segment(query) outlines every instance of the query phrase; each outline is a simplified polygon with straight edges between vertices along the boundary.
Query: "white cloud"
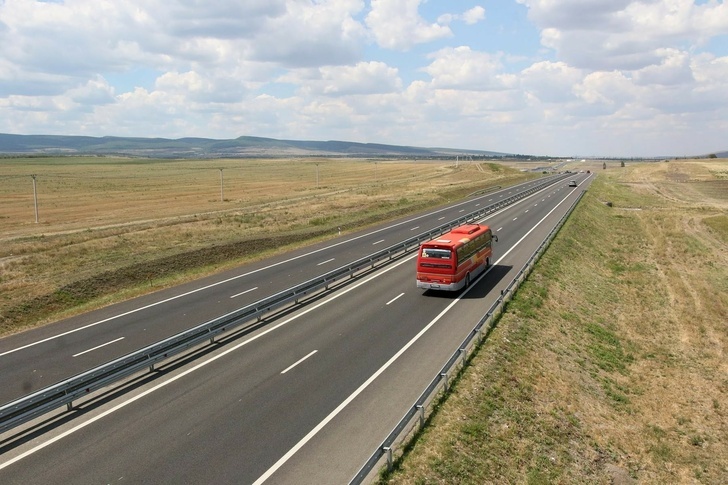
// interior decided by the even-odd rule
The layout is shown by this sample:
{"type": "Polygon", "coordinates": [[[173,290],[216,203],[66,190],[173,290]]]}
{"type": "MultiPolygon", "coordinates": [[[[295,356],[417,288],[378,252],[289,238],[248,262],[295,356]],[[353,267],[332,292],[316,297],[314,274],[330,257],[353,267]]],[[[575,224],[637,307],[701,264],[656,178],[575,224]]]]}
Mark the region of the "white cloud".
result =
{"type": "Polygon", "coordinates": [[[224,0],[194,0],[183,2],[162,1],[158,0],[143,3],[166,33],[173,37],[198,37],[222,39],[229,39],[250,38],[256,33],[265,28],[267,22],[273,19],[285,16],[287,12],[286,0],[248,0],[241,2],[232,2],[224,0]]]}
{"type": "Polygon", "coordinates": [[[476,6],[463,13],[461,17],[466,24],[471,25],[476,23],[485,19],[485,9],[480,6],[476,6]]]}
{"type": "Polygon", "coordinates": [[[87,109],[93,106],[114,103],[114,88],[107,83],[101,76],[96,76],[95,78],[88,81],[85,85],[71,89],[66,93],[71,100],[87,109]]]}
{"type": "Polygon", "coordinates": [[[459,15],[450,13],[443,14],[438,17],[437,22],[440,25],[448,25],[456,20],[461,20],[467,25],[473,25],[485,19],[485,9],[480,6],[476,6],[459,15]]]}
{"type": "Polygon", "coordinates": [[[646,85],[679,85],[692,84],[694,79],[690,65],[690,58],[689,53],[675,49],[660,49],[655,52],[662,58],[661,63],[645,67],[639,70],[635,71],[633,78],[637,84],[646,85]]]}
{"type": "Polygon", "coordinates": [[[340,65],[355,62],[360,59],[366,33],[362,25],[352,17],[363,9],[363,2],[359,0],[321,0],[316,2],[302,1],[289,1],[286,14],[269,20],[265,29],[261,29],[249,45],[251,58],[258,61],[275,62],[287,67],[309,67],[327,65],[340,65]]]}
{"type": "Polygon", "coordinates": [[[431,54],[429,58],[434,59],[431,64],[421,69],[432,77],[432,85],[437,88],[457,88],[471,90],[500,90],[512,88],[514,80],[512,76],[504,74],[499,55],[493,55],[483,52],[475,52],[465,45],[460,47],[443,49],[431,54]]]}
{"type": "Polygon", "coordinates": [[[635,98],[635,89],[633,84],[626,76],[619,72],[615,71],[608,72],[596,72],[588,74],[581,83],[575,86],[575,91],[579,98],[589,105],[600,105],[613,106],[614,110],[635,98]]]}
{"type": "Polygon", "coordinates": [[[381,47],[398,50],[408,50],[416,45],[429,42],[454,35],[448,26],[435,23],[429,24],[418,14],[418,8],[422,0],[371,0],[371,9],[366,18],[366,24],[371,30],[376,41],[381,47]]]}
{"type": "Polygon", "coordinates": [[[281,77],[279,81],[292,83],[300,86],[301,94],[308,96],[314,95],[329,96],[358,95],[378,94],[399,91],[403,85],[396,68],[392,68],[381,62],[361,62],[351,66],[327,66],[317,69],[310,69],[293,71],[289,74],[281,77]]]}
{"type": "Polygon", "coordinates": [[[577,98],[573,88],[584,79],[584,74],[581,70],[573,68],[562,62],[555,62],[543,61],[535,63],[521,72],[520,79],[521,85],[525,91],[542,102],[555,103],[573,101],[577,98]]]}
{"type": "Polygon", "coordinates": [[[576,67],[595,69],[640,69],[660,62],[662,58],[659,50],[670,47],[698,46],[708,37],[718,35],[728,35],[728,4],[712,0],[700,6],[691,0],[516,0],[529,8],[529,16],[542,30],[542,44],[554,50],[560,59],[576,67]]]}

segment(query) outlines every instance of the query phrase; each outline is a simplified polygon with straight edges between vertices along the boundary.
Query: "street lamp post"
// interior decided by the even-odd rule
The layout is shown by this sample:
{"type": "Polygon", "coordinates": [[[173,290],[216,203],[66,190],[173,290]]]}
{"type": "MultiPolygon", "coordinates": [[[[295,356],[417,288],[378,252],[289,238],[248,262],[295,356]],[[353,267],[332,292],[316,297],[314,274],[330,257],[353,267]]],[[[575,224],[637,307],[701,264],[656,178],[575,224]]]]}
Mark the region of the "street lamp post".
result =
{"type": "Polygon", "coordinates": [[[224,184],[223,169],[221,168],[219,169],[220,173],[220,186],[221,202],[224,202],[224,184]]]}
{"type": "Polygon", "coordinates": [[[34,206],[35,214],[35,223],[39,223],[38,207],[37,196],[36,179],[36,175],[34,174],[32,175],[31,175],[33,183],[34,206]]]}

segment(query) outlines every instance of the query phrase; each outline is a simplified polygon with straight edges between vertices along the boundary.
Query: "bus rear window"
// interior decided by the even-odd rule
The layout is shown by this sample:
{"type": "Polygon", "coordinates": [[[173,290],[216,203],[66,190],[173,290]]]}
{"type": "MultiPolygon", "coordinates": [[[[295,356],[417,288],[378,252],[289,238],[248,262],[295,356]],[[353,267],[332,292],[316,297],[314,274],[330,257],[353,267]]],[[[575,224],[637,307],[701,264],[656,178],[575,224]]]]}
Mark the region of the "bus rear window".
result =
{"type": "Polygon", "coordinates": [[[451,259],[452,251],[448,249],[434,248],[423,248],[422,251],[421,256],[425,258],[451,259]]]}

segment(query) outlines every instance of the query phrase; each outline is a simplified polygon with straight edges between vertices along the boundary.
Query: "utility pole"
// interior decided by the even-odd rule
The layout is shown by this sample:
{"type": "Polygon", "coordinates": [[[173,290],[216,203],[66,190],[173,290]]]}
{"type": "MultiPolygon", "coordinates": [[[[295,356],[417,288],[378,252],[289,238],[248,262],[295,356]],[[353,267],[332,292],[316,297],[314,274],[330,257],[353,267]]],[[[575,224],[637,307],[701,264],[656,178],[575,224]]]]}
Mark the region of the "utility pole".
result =
{"type": "Polygon", "coordinates": [[[37,196],[36,179],[36,175],[34,174],[32,175],[31,175],[33,183],[34,206],[35,212],[35,223],[39,223],[38,208],[37,196]]]}
{"type": "Polygon", "coordinates": [[[223,169],[221,168],[219,169],[220,173],[220,186],[221,202],[224,202],[224,184],[223,169]]]}
{"type": "Polygon", "coordinates": [[[316,169],[316,187],[318,190],[319,186],[319,163],[315,163],[316,169]]]}

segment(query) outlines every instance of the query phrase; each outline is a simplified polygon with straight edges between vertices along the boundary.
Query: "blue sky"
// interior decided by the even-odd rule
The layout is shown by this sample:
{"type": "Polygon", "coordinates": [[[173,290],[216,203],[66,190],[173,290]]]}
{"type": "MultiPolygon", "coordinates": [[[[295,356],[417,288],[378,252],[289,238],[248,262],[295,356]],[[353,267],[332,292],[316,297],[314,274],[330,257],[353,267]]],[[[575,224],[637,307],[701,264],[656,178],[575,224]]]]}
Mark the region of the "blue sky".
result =
{"type": "Polygon", "coordinates": [[[562,156],[690,156],[728,150],[728,7],[724,0],[221,0],[194,1],[142,0],[68,0],[64,1],[0,0],[0,133],[111,136],[235,138],[244,135],[303,140],[337,140],[562,156]]]}

